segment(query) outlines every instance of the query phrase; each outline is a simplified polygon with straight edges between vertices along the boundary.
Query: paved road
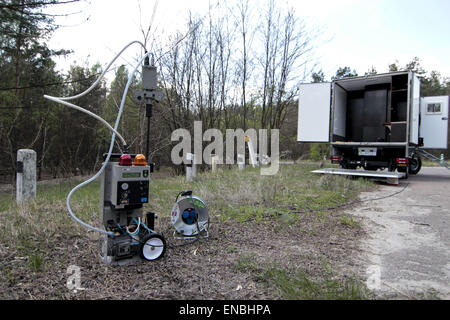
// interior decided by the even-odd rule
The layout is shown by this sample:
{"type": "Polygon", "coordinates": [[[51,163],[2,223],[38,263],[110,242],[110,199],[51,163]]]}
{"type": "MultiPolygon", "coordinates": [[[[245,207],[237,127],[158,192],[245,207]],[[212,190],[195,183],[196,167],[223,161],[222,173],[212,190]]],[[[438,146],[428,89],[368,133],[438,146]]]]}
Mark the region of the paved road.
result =
{"type": "Polygon", "coordinates": [[[361,245],[362,252],[361,261],[367,268],[368,284],[383,297],[389,299],[422,299],[433,298],[450,299],[450,170],[443,168],[432,168],[426,167],[416,176],[412,176],[407,180],[401,180],[399,187],[383,185],[378,192],[363,193],[360,198],[365,199],[377,198],[383,195],[387,196],[400,190],[407,184],[406,189],[399,194],[381,200],[364,202],[358,207],[346,212],[365,218],[363,225],[368,231],[368,238],[363,241],[361,245]]]}

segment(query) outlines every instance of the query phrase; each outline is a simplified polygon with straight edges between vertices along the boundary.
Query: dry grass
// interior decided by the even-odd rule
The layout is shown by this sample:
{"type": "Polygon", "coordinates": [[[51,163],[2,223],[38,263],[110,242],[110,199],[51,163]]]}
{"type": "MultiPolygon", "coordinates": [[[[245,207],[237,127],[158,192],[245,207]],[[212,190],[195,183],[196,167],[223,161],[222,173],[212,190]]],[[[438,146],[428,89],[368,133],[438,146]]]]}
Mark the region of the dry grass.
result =
{"type": "MultiPolygon", "coordinates": [[[[74,222],[66,212],[65,197],[77,181],[69,181],[39,187],[36,201],[17,207],[10,195],[0,195],[0,273],[0,299],[73,299],[130,298],[183,299],[187,298],[240,299],[290,298],[282,293],[280,287],[290,282],[295,283],[298,272],[306,272],[308,279],[323,284],[324,278],[323,260],[329,261],[336,273],[336,281],[345,282],[342,277],[348,272],[349,254],[354,251],[354,240],[363,235],[357,220],[352,220],[338,211],[325,209],[354,200],[360,192],[373,188],[373,184],[364,180],[352,180],[334,176],[318,176],[309,172],[317,168],[317,164],[308,162],[283,167],[276,176],[268,177],[259,175],[259,170],[250,168],[242,172],[233,169],[199,174],[197,181],[188,184],[183,176],[163,177],[151,180],[150,203],[146,208],[159,214],[156,226],[157,231],[163,232],[172,245],[161,262],[131,265],[121,268],[107,268],[98,261],[98,235],[85,229],[74,222]],[[192,190],[208,204],[212,221],[210,233],[211,237],[188,246],[177,247],[171,236],[172,232],[169,215],[177,194],[183,190],[192,190]],[[76,294],[65,288],[67,266],[76,264],[82,268],[83,286],[90,289],[76,294]],[[259,265],[268,267],[254,271],[236,268],[242,255],[253,254],[259,265]],[[249,290],[234,290],[242,281],[255,282],[249,290]],[[255,281],[261,273],[273,276],[273,281],[255,281]],[[153,283],[150,288],[144,283],[153,283]],[[204,270],[200,275],[195,271],[204,270]]],[[[73,210],[83,221],[99,226],[98,196],[99,186],[97,181],[76,193],[72,201],[73,210]]]]}

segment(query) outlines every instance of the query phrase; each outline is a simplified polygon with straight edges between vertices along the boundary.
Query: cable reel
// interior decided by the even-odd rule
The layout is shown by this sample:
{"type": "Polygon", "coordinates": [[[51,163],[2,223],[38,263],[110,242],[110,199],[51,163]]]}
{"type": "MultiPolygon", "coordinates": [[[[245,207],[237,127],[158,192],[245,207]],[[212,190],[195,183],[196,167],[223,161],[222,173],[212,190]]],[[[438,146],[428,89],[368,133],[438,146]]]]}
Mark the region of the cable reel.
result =
{"type": "Polygon", "coordinates": [[[180,238],[190,238],[201,235],[208,238],[209,216],[208,207],[202,199],[196,196],[192,196],[192,191],[183,191],[185,192],[180,192],[178,196],[182,195],[183,196],[179,201],[177,196],[177,201],[173,207],[171,213],[171,221],[175,229],[174,236],[177,234],[183,237],[180,238]]]}

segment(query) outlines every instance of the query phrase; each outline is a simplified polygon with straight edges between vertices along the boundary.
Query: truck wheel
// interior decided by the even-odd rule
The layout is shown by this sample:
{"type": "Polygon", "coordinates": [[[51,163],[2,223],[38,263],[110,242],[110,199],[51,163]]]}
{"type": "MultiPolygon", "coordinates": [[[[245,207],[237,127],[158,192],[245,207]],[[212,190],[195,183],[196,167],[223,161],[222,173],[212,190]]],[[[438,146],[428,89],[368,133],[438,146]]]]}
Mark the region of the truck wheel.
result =
{"type": "Polygon", "coordinates": [[[421,169],[422,163],[421,158],[419,157],[415,158],[410,158],[409,161],[409,173],[414,175],[418,174],[421,169]]]}
{"type": "Polygon", "coordinates": [[[147,261],[151,261],[159,259],[163,256],[166,250],[166,242],[163,236],[155,233],[151,233],[153,234],[149,234],[143,238],[140,250],[140,256],[147,261]]]}

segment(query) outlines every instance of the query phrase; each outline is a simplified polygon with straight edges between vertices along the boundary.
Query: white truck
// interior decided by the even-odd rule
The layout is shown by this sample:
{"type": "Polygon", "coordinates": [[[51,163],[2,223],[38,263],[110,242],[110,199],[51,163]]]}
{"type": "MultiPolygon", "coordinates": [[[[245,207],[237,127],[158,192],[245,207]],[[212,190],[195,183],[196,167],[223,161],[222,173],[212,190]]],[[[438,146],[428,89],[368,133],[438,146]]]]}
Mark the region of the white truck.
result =
{"type": "Polygon", "coordinates": [[[449,96],[420,97],[420,79],[411,71],[400,71],[391,73],[340,79],[325,83],[300,84],[298,123],[298,142],[331,143],[331,162],[340,164],[343,169],[356,169],[360,167],[370,171],[386,169],[405,173],[406,177],[410,174],[417,174],[421,167],[421,155],[448,167],[449,166],[423,149],[447,149],[449,96]]]}

